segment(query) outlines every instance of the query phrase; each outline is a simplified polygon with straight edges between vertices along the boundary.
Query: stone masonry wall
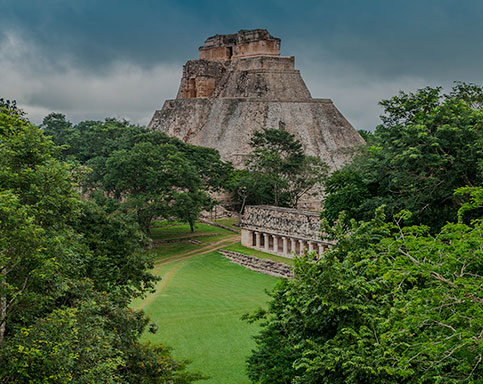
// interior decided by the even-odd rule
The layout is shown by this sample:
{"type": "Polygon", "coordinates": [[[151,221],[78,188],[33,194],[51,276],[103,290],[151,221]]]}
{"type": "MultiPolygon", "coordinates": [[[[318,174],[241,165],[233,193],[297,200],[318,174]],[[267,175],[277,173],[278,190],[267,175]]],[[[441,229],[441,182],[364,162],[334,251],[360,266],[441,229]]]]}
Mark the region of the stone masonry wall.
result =
{"type": "Polygon", "coordinates": [[[281,277],[288,278],[294,276],[292,267],[288,265],[283,263],[279,263],[268,259],[263,259],[243,254],[237,252],[221,250],[220,252],[223,256],[228,258],[233,262],[255,271],[277,277],[281,277]]]}
{"type": "Polygon", "coordinates": [[[178,99],[201,98],[211,97],[213,92],[226,70],[225,66],[220,63],[206,60],[189,60],[183,68],[183,74],[177,97],[178,99]]]}
{"type": "Polygon", "coordinates": [[[235,34],[223,35],[216,35],[208,38],[205,42],[203,46],[199,48],[200,59],[216,61],[226,61],[235,58],[240,58],[254,56],[280,56],[280,39],[272,37],[265,28],[255,30],[242,30],[235,34]]]}
{"type": "MultiPolygon", "coordinates": [[[[250,138],[254,132],[265,128],[284,129],[293,134],[301,141],[306,154],[319,157],[328,164],[331,169],[339,169],[350,159],[354,147],[362,143],[360,136],[347,122],[329,99],[313,99],[306,101],[279,101],[261,98],[213,98],[200,98],[167,100],[161,110],[156,111],[149,126],[195,145],[215,148],[219,151],[222,159],[232,161],[236,168],[243,167],[245,157],[251,152],[250,138]]],[[[290,83],[284,82],[276,86],[281,90],[290,89],[290,83]]]]}
{"type": "Polygon", "coordinates": [[[240,222],[241,229],[249,229],[255,231],[278,234],[279,235],[320,241],[320,215],[318,212],[297,210],[286,208],[270,206],[247,206],[240,222]]]}
{"type": "MultiPolygon", "coordinates": [[[[273,37],[264,28],[250,31],[242,30],[235,34],[211,36],[200,49],[200,59],[186,62],[176,100],[166,100],[161,110],[156,111],[149,125],[150,129],[158,130],[192,144],[217,149],[223,160],[232,161],[236,168],[243,168],[246,156],[251,153],[250,140],[254,132],[265,128],[286,130],[300,140],[306,154],[318,157],[329,165],[331,170],[339,169],[351,159],[355,149],[365,142],[329,99],[313,99],[299,71],[295,69],[293,57],[280,57],[280,39],[273,37]]],[[[320,208],[320,198],[315,203],[305,205],[320,208]]]]}

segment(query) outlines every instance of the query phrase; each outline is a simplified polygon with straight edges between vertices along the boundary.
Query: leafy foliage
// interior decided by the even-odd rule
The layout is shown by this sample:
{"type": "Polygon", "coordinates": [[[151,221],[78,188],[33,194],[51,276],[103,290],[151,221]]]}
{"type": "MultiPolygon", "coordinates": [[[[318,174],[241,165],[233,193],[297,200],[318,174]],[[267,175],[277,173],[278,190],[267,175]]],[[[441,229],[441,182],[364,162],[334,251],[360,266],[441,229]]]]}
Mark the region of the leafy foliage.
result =
{"type": "Polygon", "coordinates": [[[310,192],[317,194],[315,190],[324,180],[328,171],[328,166],[318,158],[304,154],[301,143],[295,136],[284,130],[274,129],[266,129],[254,133],[251,139],[252,154],[246,160],[247,170],[238,172],[233,182],[232,190],[243,207],[244,203],[257,204],[271,204],[279,206],[285,206],[296,207],[301,197],[310,192]]]}
{"type": "Polygon", "coordinates": [[[99,194],[100,189],[108,196],[117,200],[117,204],[111,201],[110,207],[134,213],[143,230],[148,234],[152,218],[175,216],[188,223],[192,228],[201,211],[214,204],[207,192],[222,190],[232,169],[231,164],[222,162],[218,152],[213,149],[193,146],[159,132],[149,130],[144,127],[132,125],[125,121],[107,119],[103,122],[95,121],[84,121],[74,126],[60,114],[50,114],[44,119],[43,126],[45,133],[50,135],[57,144],[64,146],[62,155],[65,159],[90,168],[93,172],[89,172],[83,183],[84,191],[100,200],[106,199],[99,194]]]}
{"type": "Polygon", "coordinates": [[[141,345],[138,340],[150,322],[142,312],[134,312],[127,308],[132,299],[149,291],[157,280],[148,270],[154,265],[141,249],[144,239],[135,221],[119,212],[109,213],[93,203],[82,199],[76,190],[76,174],[69,165],[56,159],[60,151],[43,134],[41,130],[22,118],[22,114],[2,108],[0,114],[0,383],[38,383],[190,383],[201,376],[185,372],[186,363],[173,361],[168,349],[161,346],[141,345]],[[141,370],[137,368],[143,364],[147,367],[141,370]]]}
{"type": "Polygon", "coordinates": [[[465,186],[481,186],[483,182],[483,112],[481,108],[483,89],[475,85],[458,83],[449,94],[442,94],[441,89],[427,87],[414,93],[402,93],[380,103],[385,109],[382,121],[364,149],[348,166],[332,175],[326,183],[325,217],[334,223],[340,211],[348,211],[348,218],[368,220],[378,206],[385,204],[387,213],[391,217],[404,208],[413,213],[410,223],[429,225],[433,231],[437,231],[449,221],[455,221],[461,200],[453,194],[455,189],[465,186]]]}
{"type": "Polygon", "coordinates": [[[448,224],[436,235],[430,235],[426,226],[402,226],[403,221],[411,215],[403,211],[394,223],[387,223],[381,209],[370,222],[353,222],[349,232],[344,231],[342,225],[335,229],[325,228],[339,242],[314,264],[308,256],[297,260],[294,279],[281,282],[275,291],[268,312],[254,315],[252,319],[265,318],[263,331],[256,339],[257,347],[248,361],[248,373],[253,382],[260,383],[475,383],[483,381],[482,356],[482,326],[483,322],[481,277],[483,254],[482,240],[483,221],[476,221],[471,224],[448,224]]]}
{"type": "Polygon", "coordinates": [[[122,200],[125,207],[134,209],[137,215],[138,221],[148,234],[151,222],[156,217],[168,217],[175,214],[182,220],[187,220],[192,226],[198,217],[205,202],[209,201],[208,195],[200,190],[202,181],[193,165],[179,152],[175,146],[169,144],[159,145],[154,145],[150,143],[138,143],[130,150],[123,150],[114,152],[107,161],[107,170],[104,183],[107,192],[112,193],[115,198],[122,200]]]}

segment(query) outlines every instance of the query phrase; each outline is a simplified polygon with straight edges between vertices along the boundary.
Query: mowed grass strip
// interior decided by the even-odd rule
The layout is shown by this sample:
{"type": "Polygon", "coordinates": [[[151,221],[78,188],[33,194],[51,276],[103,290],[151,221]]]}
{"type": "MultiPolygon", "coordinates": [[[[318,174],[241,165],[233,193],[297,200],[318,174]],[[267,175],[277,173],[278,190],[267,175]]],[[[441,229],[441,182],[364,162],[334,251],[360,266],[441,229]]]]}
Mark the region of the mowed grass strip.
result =
{"type": "Polygon", "coordinates": [[[197,223],[195,227],[195,232],[191,233],[190,229],[188,224],[178,224],[170,226],[163,222],[159,222],[157,227],[151,229],[151,234],[154,245],[149,251],[156,262],[161,262],[167,260],[174,259],[187,253],[205,248],[209,245],[233,236],[233,232],[229,231],[202,223],[197,223]],[[175,241],[172,243],[158,243],[164,241],[175,241]],[[188,242],[195,239],[199,244],[188,242]]]}
{"type": "Polygon", "coordinates": [[[189,225],[184,223],[182,224],[171,225],[164,224],[158,227],[153,227],[151,230],[151,236],[154,241],[159,241],[177,239],[181,239],[198,238],[201,234],[220,235],[229,234],[233,233],[224,229],[213,226],[203,223],[195,223],[195,231],[191,233],[189,225]]]}
{"type": "Polygon", "coordinates": [[[242,315],[265,306],[269,298],[265,291],[274,288],[277,278],[257,273],[233,263],[216,252],[206,254],[158,266],[155,271],[165,280],[159,284],[156,293],[147,297],[144,302],[133,303],[134,307],[143,308],[160,328],[155,335],[147,333],[144,338],[153,342],[171,346],[175,357],[192,360],[191,368],[211,377],[205,383],[213,384],[240,383],[249,383],[245,370],[245,361],[254,345],[253,337],[258,331],[258,326],[241,320],[242,315]]]}
{"type": "Polygon", "coordinates": [[[216,221],[214,222],[239,230],[241,229],[236,225],[234,224],[238,224],[239,221],[238,218],[232,217],[228,218],[225,218],[213,220],[216,221]]]}

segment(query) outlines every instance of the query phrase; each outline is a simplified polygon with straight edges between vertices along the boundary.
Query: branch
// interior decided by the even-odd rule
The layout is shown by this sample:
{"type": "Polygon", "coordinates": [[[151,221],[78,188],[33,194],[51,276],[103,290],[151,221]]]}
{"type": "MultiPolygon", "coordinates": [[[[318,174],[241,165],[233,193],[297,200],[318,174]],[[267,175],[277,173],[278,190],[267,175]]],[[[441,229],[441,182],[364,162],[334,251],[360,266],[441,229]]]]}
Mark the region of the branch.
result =
{"type": "Polygon", "coordinates": [[[475,370],[481,361],[482,359],[482,355],[480,354],[477,361],[475,365],[465,380],[465,381],[468,380],[475,370]]]}
{"type": "Polygon", "coordinates": [[[450,285],[455,288],[458,288],[454,283],[448,280],[439,274],[439,273],[432,271],[431,274],[431,276],[435,277],[437,279],[450,285]]]}
{"type": "Polygon", "coordinates": [[[445,327],[450,329],[454,332],[456,332],[456,329],[453,327],[449,325],[436,321],[437,324],[445,327]]]}

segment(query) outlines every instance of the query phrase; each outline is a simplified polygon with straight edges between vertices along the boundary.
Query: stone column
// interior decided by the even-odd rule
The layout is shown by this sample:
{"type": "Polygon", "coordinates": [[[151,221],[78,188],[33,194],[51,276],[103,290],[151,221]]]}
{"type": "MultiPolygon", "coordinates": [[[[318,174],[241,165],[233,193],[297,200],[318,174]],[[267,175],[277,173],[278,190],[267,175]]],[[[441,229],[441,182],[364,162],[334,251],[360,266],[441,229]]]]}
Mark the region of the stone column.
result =
{"type": "Polygon", "coordinates": [[[296,250],[295,243],[295,239],[292,238],[290,239],[291,245],[289,253],[297,251],[296,250]]]}
{"type": "Polygon", "coordinates": [[[267,251],[269,250],[269,235],[265,233],[263,234],[264,238],[264,250],[267,251]]]}
{"type": "Polygon", "coordinates": [[[288,245],[287,237],[282,237],[283,253],[283,255],[288,255],[289,253],[288,248],[287,244],[288,245]]]}
{"type": "Polygon", "coordinates": [[[299,240],[299,252],[300,250],[299,254],[302,255],[303,253],[304,248],[304,244],[303,240],[299,240]]]}
{"type": "Polygon", "coordinates": [[[277,253],[278,253],[278,236],[276,235],[272,235],[273,239],[273,251],[277,253]]]}
{"type": "Polygon", "coordinates": [[[308,251],[311,252],[314,250],[314,246],[313,248],[314,243],[311,241],[309,241],[308,244],[308,251]]]}
{"type": "Polygon", "coordinates": [[[256,243],[255,247],[258,248],[262,247],[261,246],[260,241],[260,234],[259,232],[255,232],[256,239],[256,243]]]}
{"type": "Polygon", "coordinates": [[[324,252],[324,248],[322,244],[318,244],[318,251],[320,257],[324,252]]]}
{"type": "Polygon", "coordinates": [[[252,247],[253,245],[253,235],[251,230],[243,229],[241,231],[241,245],[245,246],[246,247],[252,247]]]}

